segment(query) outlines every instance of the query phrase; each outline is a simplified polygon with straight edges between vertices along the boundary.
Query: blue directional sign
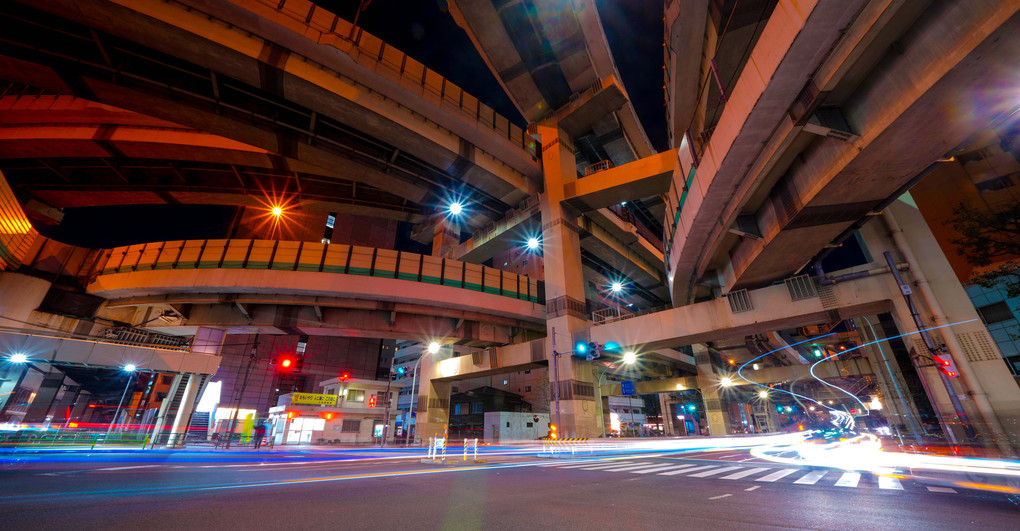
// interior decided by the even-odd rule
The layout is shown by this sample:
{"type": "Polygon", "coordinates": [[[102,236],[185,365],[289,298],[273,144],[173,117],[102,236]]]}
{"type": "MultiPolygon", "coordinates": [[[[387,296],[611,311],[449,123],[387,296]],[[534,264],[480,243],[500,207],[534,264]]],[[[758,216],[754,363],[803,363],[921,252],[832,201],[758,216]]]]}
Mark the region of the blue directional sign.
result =
{"type": "Polygon", "coordinates": [[[622,395],[628,396],[636,394],[635,389],[635,383],[632,381],[621,381],[621,387],[622,395]]]}

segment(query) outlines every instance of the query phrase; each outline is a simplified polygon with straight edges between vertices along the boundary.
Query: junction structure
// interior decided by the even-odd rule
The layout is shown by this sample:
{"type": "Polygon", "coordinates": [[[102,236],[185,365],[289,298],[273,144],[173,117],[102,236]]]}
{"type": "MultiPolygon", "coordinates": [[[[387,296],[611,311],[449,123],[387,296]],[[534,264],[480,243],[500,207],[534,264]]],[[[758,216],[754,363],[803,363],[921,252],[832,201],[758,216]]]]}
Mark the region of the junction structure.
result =
{"type": "Polygon", "coordinates": [[[448,10],[523,118],[505,118],[442,75],[362,29],[307,0],[38,0],[6,2],[0,11],[11,33],[0,44],[0,172],[0,348],[4,349],[3,421],[69,423],[83,419],[92,397],[120,396],[126,363],[149,375],[169,376],[163,391],[133,387],[131,402],[137,412],[152,404],[145,424],[158,443],[175,444],[199,416],[194,408],[212,376],[230,386],[221,403],[266,414],[285,391],[310,391],[348,368],[359,378],[389,377],[389,366],[406,366],[416,385],[405,384],[418,438],[444,434],[449,423],[451,395],[459,384],[506,375],[527,375],[533,410],[547,412],[561,437],[599,437],[611,425],[609,397],[624,394],[658,395],[658,426],[666,435],[775,431],[794,418],[828,422],[827,406],[919,440],[943,439],[1012,451],[1020,435],[1020,389],[908,190],[1011,128],[1020,117],[1020,15],[1015,2],[839,0],[666,1],[663,34],[663,89],[670,149],[653,150],[624,86],[593,0],[519,2],[450,0],[448,10]],[[87,248],[43,236],[70,208],[134,205],[232,205],[238,214],[220,239],[149,241],[115,248],[87,248]],[[301,358],[307,378],[270,365],[288,356],[301,358]],[[244,397],[253,367],[269,376],[244,397]],[[787,398],[784,390],[808,396],[820,406],[787,398]]]}

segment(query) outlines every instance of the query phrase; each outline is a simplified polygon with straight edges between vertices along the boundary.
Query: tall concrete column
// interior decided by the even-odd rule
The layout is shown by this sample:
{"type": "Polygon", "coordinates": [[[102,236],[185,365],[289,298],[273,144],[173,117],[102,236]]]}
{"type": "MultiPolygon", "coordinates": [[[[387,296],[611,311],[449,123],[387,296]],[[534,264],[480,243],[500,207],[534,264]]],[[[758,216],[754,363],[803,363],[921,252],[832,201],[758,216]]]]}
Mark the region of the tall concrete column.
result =
{"type": "Polygon", "coordinates": [[[447,216],[441,216],[437,221],[434,227],[434,234],[433,241],[432,256],[441,257],[450,257],[454,249],[458,246],[460,237],[461,224],[447,216]]]}
{"type": "Polygon", "coordinates": [[[163,431],[168,419],[172,421],[174,413],[171,408],[173,399],[177,394],[179,386],[187,384],[186,375],[178,373],[176,374],[166,397],[162,402],[159,411],[151,436],[152,446],[154,447],[159,444],[164,440],[163,431]]]}
{"type": "Polygon", "coordinates": [[[658,393],[657,395],[660,405],[660,412],[664,434],[671,437],[676,435],[674,414],[672,411],[669,393],[658,393]]]}
{"type": "Polygon", "coordinates": [[[430,355],[423,354],[420,370],[420,385],[417,404],[412,404],[416,411],[415,430],[415,437],[424,441],[431,437],[444,437],[449,421],[452,381],[439,380],[438,369],[441,361],[434,361],[430,355]]]}
{"type": "Polygon", "coordinates": [[[193,410],[197,402],[199,389],[201,386],[201,375],[195,374],[188,374],[186,388],[176,414],[167,447],[174,447],[182,445],[185,439],[185,433],[190,423],[193,410]]]}
{"type": "Polygon", "coordinates": [[[51,372],[44,377],[24,418],[24,422],[29,423],[33,423],[44,422],[49,412],[64,381],[64,374],[57,372],[51,372]]]}
{"type": "Polygon", "coordinates": [[[558,434],[562,437],[596,437],[600,435],[594,398],[594,380],[590,363],[566,354],[554,356],[553,347],[558,352],[571,352],[578,341],[587,342],[588,317],[586,307],[577,216],[570,208],[562,203],[565,196],[564,186],[575,181],[577,173],[573,147],[570,137],[553,125],[539,125],[537,129],[541,138],[543,169],[546,189],[540,200],[546,298],[547,332],[549,338],[547,357],[550,363],[550,377],[553,387],[551,422],[558,425],[558,434]]]}
{"type": "Polygon", "coordinates": [[[711,355],[706,346],[700,344],[692,345],[697,369],[697,382],[702,394],[709,429],[711,436],[721,436],[730,434],[732,430],[730,416],[720,392],[720,384],[721,376],[717,374],[711,362],[711,355]]]}

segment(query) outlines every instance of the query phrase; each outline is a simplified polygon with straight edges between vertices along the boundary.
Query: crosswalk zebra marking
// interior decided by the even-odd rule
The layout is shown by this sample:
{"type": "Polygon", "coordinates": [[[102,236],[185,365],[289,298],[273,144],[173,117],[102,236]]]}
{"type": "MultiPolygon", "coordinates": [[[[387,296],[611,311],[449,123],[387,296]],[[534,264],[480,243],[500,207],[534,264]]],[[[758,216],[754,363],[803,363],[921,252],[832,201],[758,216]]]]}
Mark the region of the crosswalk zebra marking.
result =
{"type": "Polygon", "coordinates": [[[753,468],[745,470],[728,475],[719,479],[732,480],[741,479],[745,477],[766,471],[771,469],[766,467],[764,468],[753,468]]]}
{"type": "Polygon", "coordinates": [[[946,487],[930,486],[926,486],[927,490],[931,492],[942,493],[956,493],[959,492],[952,488],[946,487]]]}
{"type": "Polygon", "coordinates": [[[633,471],[630,473],[639,474],[645,474],[662,471],[677,469],[685,469],[690,468],[696,466],[692,464],[686,465],[671,465],[633,471]]]}
{"type": "Polygon", "coordinates": [[[861,474],[857,472],[845,472],[837,481],[834,486],[841,487],[850,487],[852,488],[857,486],[861,477],[861,474]]]}
{"type": "Polygon", "coordinates": [[[814,485],[822,478],[827,474],[827,471],[819,470],[815,470],[794,481],[795,484],[803,484],[814,485]]]}
{"type": "Polygon", "coordinates": [[[648,468],[653,467],[658,465],[651,463],[645,463],[647,464],[635,465],[631,465],[620,467],[616,467],[602,470],[605,471],[620,472],[636,470],[644,468],[648,468]]]}
{"type": "Polygon", "coordinates": [[[879,476],[878,479],[879,488],[889,490],[904,490],[902,485],[898,479],[893,477],[887,476],[879,476]]]}
{"type": "Polygon", "coordinates": [[[669,476],[688,473],[691,472],[704,470],[718,467],[715,465],[710,465],[708,466],[701,466],[685,470],[678,470],[660,473],[656,475],[669,476]]]}
{"type": "Polygon", "coordinates": [[[740,469],[743,467],[732,466],[730,467],[723,467],[718,469],[712,470],[708,470],[688,476],[689,477],[696,477],[700,478],[707,477],[721,473],[740,469]]]}
{"type": "Polygon", "coordinates": [[[616,468],[624,467],[624,468],[628,467],[646,465],[650,465],[655,464],[650,462],[633,462],[629,463],[615,462],[615,463],[599,465],[598,466],[582,467],[578,468],[581,470],[600,470],[609,471],[616,468]]]}
{"type": "Polygon", "coordinates": [[[763,477],[757,479],[756,481],[767,482],[774,482],[780,479],[797,471],[797,469],[780,469],[773,473],[763,477]]]}

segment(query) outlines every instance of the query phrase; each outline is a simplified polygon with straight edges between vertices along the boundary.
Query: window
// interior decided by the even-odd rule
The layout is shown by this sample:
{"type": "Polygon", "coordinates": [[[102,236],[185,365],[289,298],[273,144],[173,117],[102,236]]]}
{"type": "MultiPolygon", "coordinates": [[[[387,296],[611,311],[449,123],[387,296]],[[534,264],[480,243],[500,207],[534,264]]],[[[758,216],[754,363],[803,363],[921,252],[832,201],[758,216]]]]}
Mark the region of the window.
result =
{"type": "Polygon", "coordinates": [[[461,415],[462,413],[462,405],[464,404],[455,404],[453,410],[453,414],[456,415],[461,415]]]}
{"type": "Polygon", "coordinates": [[[173,381],[174,376],[172,375],[161,375],[160,379],[160,383],[166,385],[170,385],[173,381]]]}
{"type": "Polygon", "coordinates": [[[525,392],[531,392],[531,386],[525,386],[525,392]]]}
{"type": "Polygon", "coordinates": [[[982,319],[986,325],[1014,319],[1013,313],[1005,302],[1000,301],[996,303],[978,308],[977,309],[982,319]]]}
{"type": "Polygon", "coordinates": [[[524,371],[524,374],[530,374],[531,372],[531,370],[528,370],[524,371]]]}
{"type": "Polygon", "coordinates": [[[359,432],[360,428],[361,420],[343,420],[341,431],[344,432],[359,432]]]}
{"type": "Polygon", "coordinates": [[[483,413],[483,403],[481,402],[474,402],[471,406],[471,413],[483,413]]]}
{"type": "Polygon", "coordinates": [[[346,400],[348,401],[357,403],[361,403],[365,401],[365,390],[347,390],[346,400]]]}
{"type": "Polygon", "coordinates": [[[509,428],[510,426],[510,422],[508,422],[510,421],[506,422],[506,427],[509,428]]]}
{"type": "Polygon", "coordinates": [[[976,188],[982,193],[1002,190],[1012,186],[1015,184],[1012,177],[1018,174],[1012,174],[986,180],[981,182],[975,183],[976,188]]]}
{"type": "Polygon", "coordinates": [[[167,394],[168,393],[158,392],[157,391],[156,396],[157,401],[162,401],[166,398],[167,394]]]}
{"type": "Polygon", "coordinates": [[[530,428],[533,427],[533,422],[527,422],[526,425],[526,427],[530,428]]]}

